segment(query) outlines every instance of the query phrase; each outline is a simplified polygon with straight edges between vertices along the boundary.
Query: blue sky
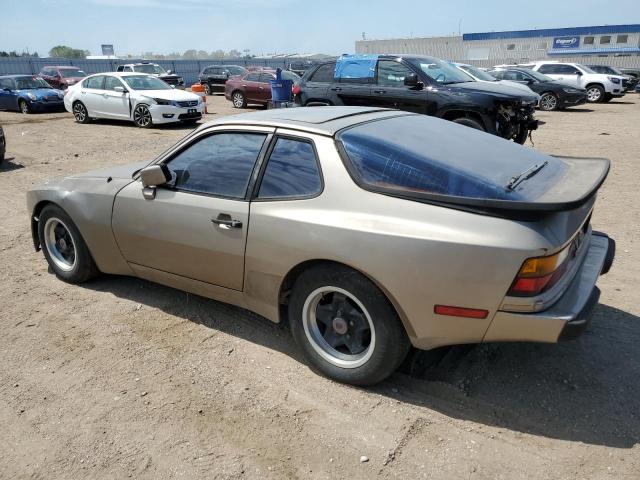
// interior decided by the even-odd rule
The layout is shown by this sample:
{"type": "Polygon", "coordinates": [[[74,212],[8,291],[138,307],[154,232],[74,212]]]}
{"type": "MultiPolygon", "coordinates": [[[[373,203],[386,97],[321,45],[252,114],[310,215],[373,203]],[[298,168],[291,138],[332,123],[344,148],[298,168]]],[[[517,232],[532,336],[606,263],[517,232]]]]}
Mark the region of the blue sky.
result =
{"type": "Polygon", "coordinates": [[[543,0],[525,1],[459,0],[454,2],[369,0],[365,1],[330,0],[5,0],[0,0],[0,50],[37,51],[44,56],[53,45],[64,44],[99,54],[101,43],[113,43],[118,55],[137,54],[149,51],[159,53],[182,52],[188,49],[211,50],[250,49],[253,54],[295,52],[340,54],[354,51],[354,41],[366,32],[368,38],[386,38],[400,36],[438,36],[457,32],[460,19],[462,32],[473,32],[611,24],[640,23],[640,3],[636,0],[543,0]]]}

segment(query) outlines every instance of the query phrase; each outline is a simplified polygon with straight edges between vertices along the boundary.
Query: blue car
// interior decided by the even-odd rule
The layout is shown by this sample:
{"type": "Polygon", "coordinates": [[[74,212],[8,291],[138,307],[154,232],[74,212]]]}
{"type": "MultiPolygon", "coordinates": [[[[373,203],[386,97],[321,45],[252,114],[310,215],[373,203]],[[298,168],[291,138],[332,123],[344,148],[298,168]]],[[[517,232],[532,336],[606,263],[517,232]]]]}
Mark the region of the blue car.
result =
{"type": "Polygon", "coordinates": [[[0,76],[0,110],[13,110],[28,113],[39,111],[59,110],[64,109],[64,94],[61,92],[52,88],[49,84],[42,79],[31,75],[13,75],[9,76],[0,76]]]}

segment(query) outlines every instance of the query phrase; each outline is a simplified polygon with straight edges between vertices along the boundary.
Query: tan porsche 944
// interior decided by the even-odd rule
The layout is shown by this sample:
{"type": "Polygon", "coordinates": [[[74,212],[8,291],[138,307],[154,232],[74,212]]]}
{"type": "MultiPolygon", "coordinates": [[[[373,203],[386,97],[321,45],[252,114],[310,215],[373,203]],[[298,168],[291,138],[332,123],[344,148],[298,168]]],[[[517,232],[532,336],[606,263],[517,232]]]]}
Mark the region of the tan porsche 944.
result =
{"type": "Polygon", "coordinates": [[[512,341],[558,342],[581,334],[600,296],[595,280],[612,265],[616,244],[605,234],[592,231],[590,220],[597,193],[609,170],[609,160],[554,157],[460,125],[422,115],[383,109],[342,107],[317,107],[272,110],[227,117],[201,126],[153,161],[77,175],[30,190],[27,197],[34,243],[59,278],[72,283],[85,282],[100,273],[134,276],[249,309],[275,322],[287,322],[297,343],[314,369],[341,382],[364,385],[382,381],[401,364],[411,345],[423,350],[451,344],[512,341]]]}

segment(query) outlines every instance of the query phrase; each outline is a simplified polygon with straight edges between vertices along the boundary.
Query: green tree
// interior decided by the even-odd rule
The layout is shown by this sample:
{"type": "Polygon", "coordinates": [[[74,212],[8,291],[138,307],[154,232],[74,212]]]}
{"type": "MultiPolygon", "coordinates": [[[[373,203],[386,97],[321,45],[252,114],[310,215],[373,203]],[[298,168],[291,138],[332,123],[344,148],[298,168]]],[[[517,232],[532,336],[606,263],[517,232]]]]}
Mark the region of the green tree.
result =
{"type": "Polygon", "coordinates": [[[62,45],[54,46],[49,52],[50,57],[70,58],[85,58],[89,52],[85,50],[77,49],[62,45]]]}

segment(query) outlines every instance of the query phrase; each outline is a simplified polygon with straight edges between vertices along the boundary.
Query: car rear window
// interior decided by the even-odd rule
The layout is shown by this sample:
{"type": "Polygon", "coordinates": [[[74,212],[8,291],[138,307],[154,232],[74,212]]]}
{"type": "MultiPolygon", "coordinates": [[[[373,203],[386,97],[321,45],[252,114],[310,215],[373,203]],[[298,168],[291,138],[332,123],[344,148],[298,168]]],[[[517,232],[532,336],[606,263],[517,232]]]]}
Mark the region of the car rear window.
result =
{"type": "Polygon", "coordinates": [[[568,167],[561,159],[545,155],[497,137],[449,122],[421,115],[404,115],[387,119],[356,125],[340,132],[337,139],[343,150],[347,166],[355,181],[364,188],[406,196],[424,196],[431,197],[444,196],[470,199],[527,202],[538,200],[552,186],[561,180],[568,167]],[[512,189],[506,188],[513,177],[543,163],[544,167],[528,179],[524,179],[512,189]]]}

